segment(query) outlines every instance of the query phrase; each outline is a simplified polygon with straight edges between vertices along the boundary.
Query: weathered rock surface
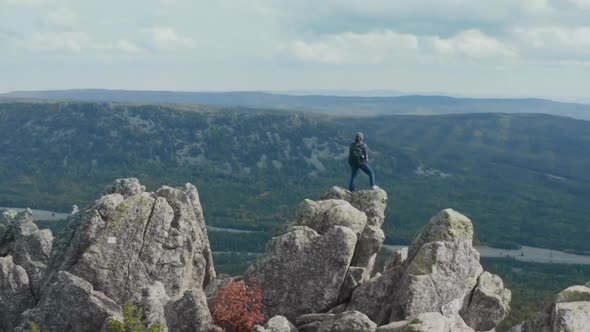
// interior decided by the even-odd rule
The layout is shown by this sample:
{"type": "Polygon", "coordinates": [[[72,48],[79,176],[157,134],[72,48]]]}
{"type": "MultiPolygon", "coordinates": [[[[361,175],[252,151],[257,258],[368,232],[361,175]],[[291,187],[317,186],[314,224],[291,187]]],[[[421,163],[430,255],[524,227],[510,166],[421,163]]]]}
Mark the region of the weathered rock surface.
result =
{"type": "Polygon", "coordinates": [[[415,319],[421,319],[420,314],[431,313],[439,313],[448,320],[449,326],[460,327],[464,324],[458,312],[463,308],[462,313],[471,319],[465,322],[473,328],[488,327],[492,328],[503,319],[509,310],[510,292],[504,289],[502,283],[490,275],[483,278],[478,290],[476,287],[483,270],[479,262],[479,253],[472,247],[473,227],[469,219],[455,211],[449,209],[439,212],[419,233],[408,251],[397,251],[388,261],[381,276],[372,278],[355,289],[347,309],[361,311],[380,326],[392,322],[415,319]],[[479,312],[484,304],[488,305],[485,318],[475,319],[484,312],[479,312]],[[488,310],[494,314],[488,316],[488,310]]]}
{"type": "Polygon", "coordinates": [[[321,198],[325,200],[335,199],[347,201],[355,208],[365,213],[367,217],[367,222],[361,234],[357,244],[351,266],[365,268],[360,282],[364,282],[370,278],[372,274],[376,257],[385,238],[383,231],[381,229],[385,219],[385,211],[388,199],[385,191],[381,189],[370,190],[351,192],[345,189],[338,187],[333,187],[321,198]]]}
{"type": "Polygon", "coordinates": [[[186,332],[201,331],[207,331],[212,322],[205,295],[202,289],[195,288],[186,291],[183,296],[178,299],[169,302],[165,309],[165,313],[167,325],[170,331],[186,332]]]}
{"type": "Polygon", "coordinates": [[[33,222],[31,210],[27,209],[17,214],[11,211],[0,211],[0,331],[12,331],[20,320],[20,314],[35,305],[40,292],[42,280],[45,274],[50,253],[51,255],[53,237],[49,230],[39,230],[33,222]]]}
{"type": "Polygon", "coordinates": [[[15,265],[12,256],[0,257],[0,331],[10,331],[18,323],[21,313],[35,304],[35,300],[29,286],[29,280],[25,270],[21,266],[15,265]]]}
{"type": "Polygon", "coordinates": [[[487,331],[492,329],[505,319],[509,312],[509,306],[511,298],[511,292],[504,287],[502,280],[499,276],[491,274],[487,272],[483,272],[478,279],[478,283],[472,293],[470,300],[468,304],[461,313],[462,317],[468,325],[479,331],[487,331]]]}
{"type": "Polygon", "coordinates": [[[108,194],[98,199],[95,205],[81,211],[71,220],[66,229],[66,234],[56,245],[56,253],[52,258],[52,269],[57,270],[65,270],[81,277],[119,303],[124,303],[130,299],[137,302],[141,300],[141,289],[158,281],[164,285],[168,296],[174,297],[193,287],[202,287],[211,281],[214,276],[211,254],[207,237],[203,224],[202,212],[195,213],[195,208],[191,198],[192,192],[196,193],[196,188],[190,185],[177,189],[164,186],[155,193],[145,193],[136,181],[118,181],[107,189],[108,194]],[[123,183],[131,183],[131,188],[124,187],[123,183]]]}
{"type": "Polygon", "coordinates": [[[293,226],[289,232],[278,237],[273,238],[267,247],[267,253],[245,272],[247,278],[254,277],[263,290],[266,317],[270,317],[281,314],[291,320],[300,314],[327,310],[336,305],[340,294],[340,290],[347,273],[357,240],[355,233],[349,228],[341,226],[334,226],[325,233],[321,235],[307,226],[293,226]]]}
{"type": "Polygon", "coordinates": [[[540,331],[543,332],[562,332],[585,331],[590,327],[590,299],[588,295],[590,294],[590,289],[587,284],[584,286],[573,286],[566,289],[557,295],[556,301],[548,306],[543,312],[539,313],[531,319],[511,329],[511,331],[532,332],[540,331]]]}
{"type": "Polygon", "coordinates": [[[84,280],[65,271],[60,271],[55,278],[55,282],[48,286],[41,301],[32,309],[25,311],[22,316],[23,322],[19,329],[24,330],[33,322],[37,323],[43,330],[54,331],[86,331],[90,332],[106,330],[109,319],[122,320],[121,306],[100,292],[93,289],[92,285],[84,280]]]}
{"type": "Polygon", "coordinates": [[[298,331],[292,323],[288,321],[286,317],[278,315],[280,316],[275,316],[270,318],[264,326],[256,326],[253,332],[296,332],[298,331]]]}
{"type": "Polygon", "coordinates": [[[381,229],[387,197],[383,189],[352,193],[336,187],[319,201],[304,200],[299,206],[293,222],[285,234],[272,239],[267,248],[266,254],[247,270],[245,277],[255,277],[263,290],[266,316],[282,315],[291,320],[302,314],[326,311],[348,299],[353,289],[366,280],[372,271],[375,257],[379,250],[384,237],[381,229]],[[358,205],[366,210],[357,209],[358,205]]]}
{"type": "MultiPolygon", "coordinates": [[[[120,307],[128,301],[143,305],[148,322],[158,322],[171,331],[207,330],[212,321],[203,290],[215,277],[211,251],[197,189],[189,183],[179,188],[163,186],[155,193],[147,192],[137,179],[119,179],[105,189],[105,193],[91,205],[71,215],[64,231],[54,242],[49,230],[39,231],[26,211],[16,216],[6,213],[0,214],[0,247],[3,255],[10,253],[15,264],[10,282],[19,287],[37,297],[25,307],[14,295],[10,299],[2,294],[0,304],[14,309],[15,315],[33,306],[23,314],[21,328],[28,328],[29,321],[34,320],[44,329],[66,331],[97,331],[104,327],[107,317],[120,315],[120,307]]],[[[17,322],[16,317],[5,330],[11,331],[17,322]]],[[[2,316],[10,310],[1,310],[2,316]]]]}
{"type": "Polygon", "coordinates": [[[376,331],[377,325],[373,322],[363,313],[356,311],[347,311],[337,314],[316,314],[304,315],[297,318],[297,329],[301,332],[350,332],[358,331],[367,332],[376,331]]]}

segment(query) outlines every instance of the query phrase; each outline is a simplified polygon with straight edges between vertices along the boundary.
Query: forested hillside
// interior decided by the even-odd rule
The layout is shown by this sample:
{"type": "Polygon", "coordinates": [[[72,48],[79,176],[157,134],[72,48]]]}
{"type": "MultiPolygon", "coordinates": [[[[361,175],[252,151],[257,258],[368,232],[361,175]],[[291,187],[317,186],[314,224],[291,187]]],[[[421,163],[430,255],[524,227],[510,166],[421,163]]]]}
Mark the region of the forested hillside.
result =
{"type": "MultiPolygon", "coordinates": [[[[70,102],[33,103],[5,102],[0,107],[0,206],[24,206],[69,212],[72,204],[85,205],[113,178],[137,177],[152,190],[163,184],[194,183],[199,188],[208,224],[212,225],[262,231],[236,236],[236,242],[265,238],[291,216],[294,206],[305,197],[316,197],[333,185],[347,186],[349,172],[346,160],[348,146],[356,131],[364,131],[379,185],[389,193],[390,201],[386,217],[386,243],[406,243],[427,219],[442,208],[451,207],[468,215],[475,224],[479,241],[498,246],[526,245],[589,252],[590,245],[587,241],[590,183],[590,122],[539,114],[474,114],[431,116],[391,116],[346,118],[297,112],[205,106],[179,106],[70,102]]],[[[369,184],[362,173],[357,180],[362,188],[369,184]]]]}

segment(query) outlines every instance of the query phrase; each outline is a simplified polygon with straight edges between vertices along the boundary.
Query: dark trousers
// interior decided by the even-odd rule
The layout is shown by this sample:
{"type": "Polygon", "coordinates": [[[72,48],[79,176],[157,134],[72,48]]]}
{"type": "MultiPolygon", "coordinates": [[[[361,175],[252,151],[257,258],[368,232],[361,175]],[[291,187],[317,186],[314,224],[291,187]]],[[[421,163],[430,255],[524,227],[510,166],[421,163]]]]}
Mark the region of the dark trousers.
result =
{"type": "Polygon", "coordinates": [[[370,181],[370,185],[372,188],[375,184],[375,181],[374,172],[370,166],[365,162],[359,167],[351,167],[351,176],[350,180],[349,189],[350,191],[354,191],[354,181],[359,169],[361,170],[369,176],[370,181]]]}

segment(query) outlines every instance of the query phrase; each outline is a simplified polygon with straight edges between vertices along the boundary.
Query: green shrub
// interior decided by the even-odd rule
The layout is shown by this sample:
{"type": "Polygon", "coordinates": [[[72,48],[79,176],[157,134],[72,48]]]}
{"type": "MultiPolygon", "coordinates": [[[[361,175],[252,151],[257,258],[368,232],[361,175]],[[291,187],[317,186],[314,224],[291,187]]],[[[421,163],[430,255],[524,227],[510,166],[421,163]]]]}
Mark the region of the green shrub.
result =
{"type": "Polygon", "coordinates": [[[34,332],[41,332],[41,329],[39,325],[34,322],[31,322],[31,331],[34,332]]]}
{"type": "Polygon", "coordinates": [[[124,321],[122,322],[115,320],[111,320],[108,325],[112,332],[162,332],[163,330],[160,324],[156,323],[149,326],[144,318],[144,312],[142,307],[138,306],[136,307],[130,300],[123,306],[124,321]]]}

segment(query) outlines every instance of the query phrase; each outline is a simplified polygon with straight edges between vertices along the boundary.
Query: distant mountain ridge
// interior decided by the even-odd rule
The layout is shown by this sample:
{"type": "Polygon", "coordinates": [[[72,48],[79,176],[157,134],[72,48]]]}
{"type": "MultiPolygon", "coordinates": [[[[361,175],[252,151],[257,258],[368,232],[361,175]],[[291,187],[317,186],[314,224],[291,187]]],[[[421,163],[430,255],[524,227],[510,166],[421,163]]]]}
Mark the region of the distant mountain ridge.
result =
{"type": "Polygon", "coordinates": [[[590,105],[573,103],[558,102],[546,99],[528,98],[460,98],[444,96],[411,95],[378,97],[280,94],[255,91],[217,92],[186,92],[135,90],[79,89],[75,90],[19,91],[0,94],[0,98],[51,99],[86,101],[102,101],[160,103],[204,104],[224,106],[237,106],[255,108],[301,110],[325,113],[336,115],[396,115],[400,114],[415,115],[450,114],[459,113],[541,113],[590,120],[590,105]]]}

